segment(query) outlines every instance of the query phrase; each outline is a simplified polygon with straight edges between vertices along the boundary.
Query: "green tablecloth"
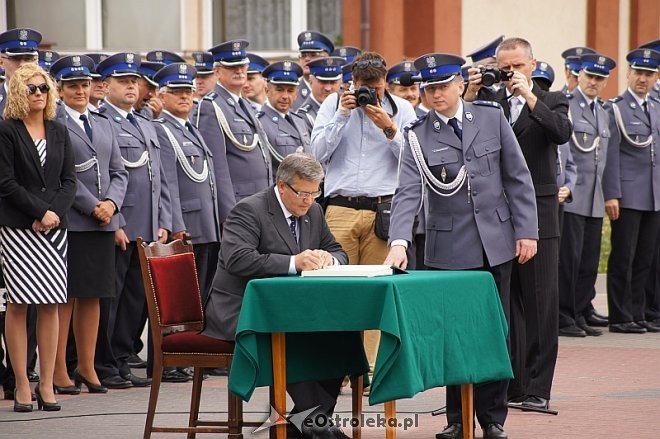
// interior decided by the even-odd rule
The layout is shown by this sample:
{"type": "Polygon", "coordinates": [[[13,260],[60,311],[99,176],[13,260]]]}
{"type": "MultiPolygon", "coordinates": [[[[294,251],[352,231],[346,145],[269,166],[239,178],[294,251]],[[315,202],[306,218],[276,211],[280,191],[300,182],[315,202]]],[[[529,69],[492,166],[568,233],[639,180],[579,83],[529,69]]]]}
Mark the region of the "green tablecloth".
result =
{"type": "Polygon", "coordinates": [[[414,271],[407,274],[370,278],[316,278],[284,277],[254,280],[247,285],[237,328],[235,352],[229,379],[229,389],[243,399],[249,400],[255,388],[272,384],[272,364],[269,335],[274,332],[287,332],[287,380],[291,382],[335,377],[347,374],[358,375],[367,371],[367,364],[360,343],[359,331],[378,328],[382,333],[369,400],[370,404],[410,397],[429,388],[454,384],[475,383],[513,378],[506,342],[507,326],[494,281],[490,273],[474,271],[414,271]]]}

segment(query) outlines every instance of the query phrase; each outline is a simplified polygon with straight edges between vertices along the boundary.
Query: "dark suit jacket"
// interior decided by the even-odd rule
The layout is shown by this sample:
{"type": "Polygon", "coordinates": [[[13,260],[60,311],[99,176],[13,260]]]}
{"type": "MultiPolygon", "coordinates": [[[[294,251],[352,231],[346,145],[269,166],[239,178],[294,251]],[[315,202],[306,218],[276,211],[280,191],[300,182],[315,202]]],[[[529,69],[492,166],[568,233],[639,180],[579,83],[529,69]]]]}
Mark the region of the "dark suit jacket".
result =
{"type": "Polygon", "coordinates": [[[253,279],[287,275],[291,256],[307,249],[320,249],[328,251],[342,264],[348,263],[348,257],[329,230],[320,205],[314,203],[306,215],[300,218],[299,246],[295,241],[276,197],[272,186],[239,202],[230,213],[224,226],[218,265],[211,292],[205,306],[206,327],[203,334],[225,340],[234,340],[235,333],[245,288],[249,280],[253,279]]]}
{"type": "MultiPolygon", "coordinates": [[[[533,180],[536,197],[539,228],[539,238],[559,237],[558,207],[556,174],[557,152],[557,145],[568,141],[572,130],[571,124],[568,118],[568,100],[562,92],[547,92],[535,85],[532,90],[539,100],[532,112],[525,103],[516,122],[512,127],[521,148],[533,180]]],[[[502,107],[507,120],[510,116],[510,109],[506,95],[505,87],[495,92],[483,87],[478,94],[478,99],[498,102],[502,107]]]]}
{"type": "Polygon", "coordinates": [[[60,217],[60,228],[67,228],[66,216],[73,202],[76,191],[76,181],[73,150],[68,132],[65,126],[53,121],[46,121],[46,130],[47,152],[45,167],[42,168],[35,145],[22,120],[7,119],[0,122],[0,225],[17,228],[30,229],[35,218],[40,220],[48,209],[54,212],[60,217]]]}

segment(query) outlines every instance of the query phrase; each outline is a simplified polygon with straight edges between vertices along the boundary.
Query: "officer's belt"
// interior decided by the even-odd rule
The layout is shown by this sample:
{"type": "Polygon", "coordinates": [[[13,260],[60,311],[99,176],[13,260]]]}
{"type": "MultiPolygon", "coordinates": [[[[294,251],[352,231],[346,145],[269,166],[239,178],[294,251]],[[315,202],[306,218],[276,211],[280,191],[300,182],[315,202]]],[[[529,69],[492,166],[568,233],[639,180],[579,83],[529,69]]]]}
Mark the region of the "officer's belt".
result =
{"type": "Polygon", "coordinates": [[[336,196],[328,199],[328,205],[333,205],[360,210],[366,210],[377,211],[377,205],[381,203],[387,203],[392,201],[392,195],[385,195],[387,196],[369,197],[352,197],[336,196]]]}

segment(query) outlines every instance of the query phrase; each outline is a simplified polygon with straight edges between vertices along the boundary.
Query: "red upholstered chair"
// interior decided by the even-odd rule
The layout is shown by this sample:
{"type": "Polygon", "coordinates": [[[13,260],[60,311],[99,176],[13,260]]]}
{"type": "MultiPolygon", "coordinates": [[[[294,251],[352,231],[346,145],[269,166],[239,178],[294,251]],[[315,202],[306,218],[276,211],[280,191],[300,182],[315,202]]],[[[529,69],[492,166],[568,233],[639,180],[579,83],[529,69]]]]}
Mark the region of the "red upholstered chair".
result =
{"type": "Polygon", "coordinates": [[[242,401],[228,391],[228,419],[224,421],[198,421],[203,368],[230,367],[235,344],[199,334],[203,327],[203,311],[192,245],[187,237],[169,244],[153,243],[148,245],[138,238],[137,243],[154,347],[153,375],[144,434],[144,438],[150,438],[152,432],[169,432],[188,433],[188,438],[194,438],[196,433],[226,433],[230,439],[242,439],[242,426],[259,426],[259,422],[243,422],[242,401]],[[164,366],[194,366],[194,374],[188,427],[155,427],[153,423],[164,366]]]}

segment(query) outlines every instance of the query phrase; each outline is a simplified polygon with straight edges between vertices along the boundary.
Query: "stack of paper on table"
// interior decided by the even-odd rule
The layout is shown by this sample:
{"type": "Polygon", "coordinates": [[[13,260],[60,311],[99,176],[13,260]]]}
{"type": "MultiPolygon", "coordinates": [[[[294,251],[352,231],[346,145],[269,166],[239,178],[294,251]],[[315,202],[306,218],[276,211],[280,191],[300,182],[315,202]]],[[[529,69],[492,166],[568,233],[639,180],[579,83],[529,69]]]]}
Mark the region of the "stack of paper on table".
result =
{"type": "Polygon", "coordinates": [[[393,268],[387,265],[338,265],[316,270],[304,270],[300,273],[302,277],[366,277],[385,276],[393,274],[393,268]]]}

